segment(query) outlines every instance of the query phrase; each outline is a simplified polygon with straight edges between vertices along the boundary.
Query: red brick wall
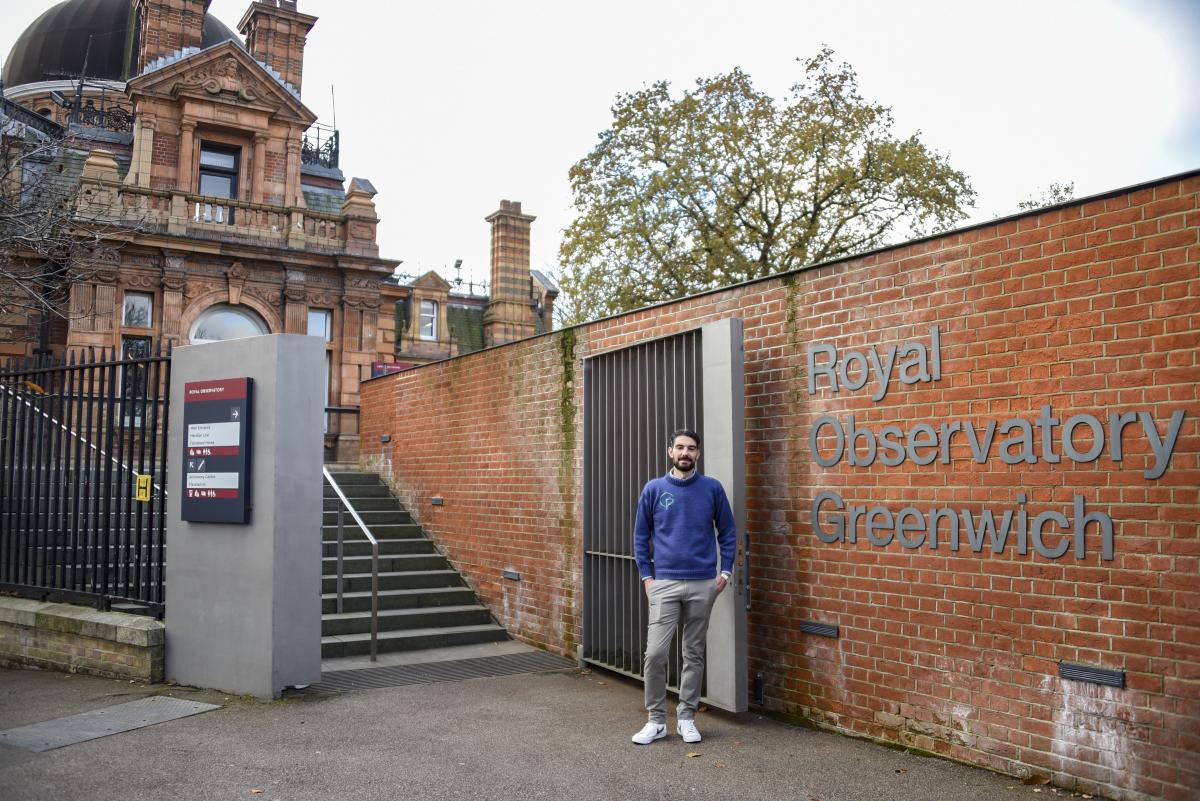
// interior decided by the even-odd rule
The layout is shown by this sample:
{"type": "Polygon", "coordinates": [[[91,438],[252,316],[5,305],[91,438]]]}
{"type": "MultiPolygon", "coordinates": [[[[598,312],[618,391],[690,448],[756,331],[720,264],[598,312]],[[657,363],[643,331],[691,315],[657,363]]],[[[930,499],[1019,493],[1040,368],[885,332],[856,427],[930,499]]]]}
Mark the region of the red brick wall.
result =
{"type": "Polygon", "coordinates": [[[177,136],[161,134],[155,135],[151,155],[152,164],[162,166],[177,167],[179,163],[179,140],[177,136]]]}
{"type": "Polygon", "coordinates": [[[268,197],[266,202],[283,205],[283,201],[287,175],[286,153],[266,149],[264,161],[264,181],[268,188],[268,197]]]}
{"type": "Polygon", "coordinates": [[[251,6],[249,11],[251,15],[246,27],[240,29],[245,33],[247,49],[255,59],[271,66],[298,92],[302,85],[303,60],[307,34],[317,19],[308,15],[285,11],[269,6],[251,6]]]}
{"type": "MultiPolygon", "coordinates": [[[[895,742],[1017,775],[1045,774],[1061,785],[1123,798],[1195,798],[1200,788],[1200,542],[1200,174],[966,230],[779,277],[719,291],[368,382],[361,388],[364,461],[387,471],[401,496],[516,637],[571,655],[579,641],[581,568],[582,358],[736,314],[745,322],[747,528],[752,543],[749,673],[764,673],[766,709],[858,735],[895,742]],[[1143,476],[1154,460],[1138,422],[1125,431],[1123,461],[1114,461],[1109,442],[1095,461],[1007,465],[997,443],[985,463],[977,463],[963,434],[951,439],[949,463],[820,467],[810,452],[809,431],[822,414],[874,430],[959,420],[980,430],[1016,417],[1035,422],[1045,404],[1062,424],[1072,415],[1150,412],[1162,437],[1174,411],[1185,415],[1167,471],[1157,480],[1143,476]],[[1074,522],[1073,497],[1114,521],[1113,559],[1104,560],[1097,525],[1087,528],[1085,559],[1051,558],[1015,547],[950,550],[944,531],[939,549],[872,545],[861,526],[856,542],[822,543],[810,522],[814,497],[833,490],[848,504],[900,508],[1017,511],[1017,494],[1026,494],[1028,517],[1055,510],[1074,522]],[[858,351],[929,339],[935,323],[940,334],[941,378],[907,386],[893,381],[885,398],[872,402],[870,389],[808,392],[806,355],[813,342],[858,351]],[[1059,660],[1127,671],[1124,690],[1059,679],[1059,660]],[[800,619],[840,624],[840,640],[799,633],[800,619]],[[521,583],[500,579],[507,566],[522,572],[521,583]]],[[[1045,546],[1071,541],[1048,526],[1045,546]]],[[[1090,449],[1085,426],[1073,438],[1078,451],[1090,449]]],[[[823,436],[818,450],[828,456],[833,442],[823,436]]]]}
{"type": "Polygon", "coordinates": [[[150,62],[159,57],[170,54],[183,47],[199,47],[202,41],[203,20],[208,3],[201,0],[144,0],[136,5],[140,15],[140,23],[138,65],[139,72],[150,62]]]}

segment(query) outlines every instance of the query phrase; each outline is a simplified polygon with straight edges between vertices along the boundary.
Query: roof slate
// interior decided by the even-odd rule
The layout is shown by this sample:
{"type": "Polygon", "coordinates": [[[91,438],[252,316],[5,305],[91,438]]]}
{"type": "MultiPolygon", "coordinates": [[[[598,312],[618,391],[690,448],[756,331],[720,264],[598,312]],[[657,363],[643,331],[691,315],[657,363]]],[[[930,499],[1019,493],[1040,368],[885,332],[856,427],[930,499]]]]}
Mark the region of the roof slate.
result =
{"type": "Polygon", "coordinates": [[[326,190],[302,186],[302,191],[307,208],[317,213],[340,214],[344,198],[334,190],[326,190]]]}

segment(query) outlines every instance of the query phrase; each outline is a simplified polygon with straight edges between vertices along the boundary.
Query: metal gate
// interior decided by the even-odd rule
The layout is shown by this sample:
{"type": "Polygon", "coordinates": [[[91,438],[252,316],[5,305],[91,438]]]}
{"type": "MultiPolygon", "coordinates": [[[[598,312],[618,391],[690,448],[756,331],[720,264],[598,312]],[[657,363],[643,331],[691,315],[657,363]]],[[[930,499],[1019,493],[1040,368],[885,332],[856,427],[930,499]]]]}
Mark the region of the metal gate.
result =
{"type": "MultiPolygon", "coordinates": [[[[736,318],[588,359],[584,366],[584,603],[583,658],[588,662],[635,678],[642,678],[648,606],[634,559],[632,532],[640,490],[647,481],[666,472],[667,437],[675,428],[692,427],[703,435],[701,470],[723,482],[738,519],[740,576],[744,579],[744,478],[742,438],[741,326],[736,318]]],[[[733,592],[723,593],[714,610],[709,639],[734,637],[733,650],[726,639],[719,648],[710,648],[705,693],[709,703],[736,711],[745,710],[745,583],[736,580],[733,592]]],[[[668,685],[677,687],[680,670],[679,633],[668,661],[668,685]]]]}
{"type": "Polygon", "coordinates": [[[167,426],[170,356],[151,352],[148,340],[128,339],[120,350],[100,350],[58,361],[42,358],[8,361],[0,374],[0,588],[37,598],[83,601],[105,609],[118,602],[161,615],[163,607],[163,577],[167,426]],[[134,499],[140,475],[143,500],[134,499]]]}

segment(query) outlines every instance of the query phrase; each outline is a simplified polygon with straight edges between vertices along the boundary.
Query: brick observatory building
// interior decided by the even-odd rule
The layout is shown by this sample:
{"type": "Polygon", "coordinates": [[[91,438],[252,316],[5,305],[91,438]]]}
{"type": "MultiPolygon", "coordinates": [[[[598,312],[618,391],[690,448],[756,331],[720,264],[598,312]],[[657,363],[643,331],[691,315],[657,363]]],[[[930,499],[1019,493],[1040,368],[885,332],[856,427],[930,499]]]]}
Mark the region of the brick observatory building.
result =
{"type": "MultiPolygon", "coordinates": [[[[742,319],[746,549],[736,563],[749,602],[746,694],[763,710],[837,731],[919,749],[1017,776],[1044,776],[1060,786],[1119,799],[1193,801],[1200,791],[1200,175],[1190,173],[636,311],[365,383],[362,390],[363,464],[380,471],[513,635],[558,653],[591,657],[597,622],[630,614],[644,628],[645,604],[630,562],[623,603],[610,609],[589,608],[589,563],[600,556],[585,546],[596,472],[627,498],[628,531],[639,485],[594,458],[605,443],[665,437],[675,421],[635,430],[628,400],[636,387],[601,398],[591,393],[596,364],[615,357],[633,363],[649,348],[703,332],[702,325],[735,317],[742,319]],[[597,405],[610,421],[601,433],[588,428],[597,405]]],[[[631,554],[631,532],[607,548],[631,554]]],[[[624,663],[635,673],[641,656],[635,651],[624,663]]]]}
{"type": "MultiPolygon", "coordinates": [[[[90,217],[113,222],[117,245],[109,259],[69,288],[69,307],[62,317],[13,316],[0,320],[0,356],[54,355],[96,346],[140,354],[156,343],[183,345],[264,333],[301,333],[325,337],[327,344],[326,386],[329,406],[357,408],[360,381],[390,363],[409,367],[548,329],[556,288],[546,277],[529,271],[529,216],[507,200],[489,219],[493,224],[492,296],[461,292],[435,272],[404,283],[392,277],[399,261],[379,256],[374,188],[366,178],[346,180],[339,167],[339,132],[320,125],[301,99],[306,42],[318,18],[301,12],[293,0],[251,1],[235,32],[207,12],[209,0],[67,0],[46,11],[23,32],[3,65],[4,116],[64,141],[60,160],[68,181],[78,182],[80,202],[90,217]]],[[[357,437],[353,415],[335,423],[343,435],[332,458],[353,458],[357,437]]]]}

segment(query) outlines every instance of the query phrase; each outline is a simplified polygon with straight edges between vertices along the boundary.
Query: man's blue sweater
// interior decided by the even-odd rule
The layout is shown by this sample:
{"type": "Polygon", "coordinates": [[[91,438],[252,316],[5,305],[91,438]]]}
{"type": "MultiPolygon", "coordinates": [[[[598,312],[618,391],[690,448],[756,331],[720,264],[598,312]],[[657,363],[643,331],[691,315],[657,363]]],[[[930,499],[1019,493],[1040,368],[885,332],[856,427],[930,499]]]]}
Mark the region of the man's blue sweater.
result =
{"type": "Polygon", "coordinates": [[[634,531],[634,553],[641,578],[688,580],[714,579],[718,573],[716,539],[720,542],[720,572],[732,572],[736,546],[736,530],[734,518],[724,489],[718,481],[694,471],[690,477],[681,480],[669,473],[646,483],[639,501],[634,531]],[[719,537],[714,539],[714,523],[719,537]]]}

